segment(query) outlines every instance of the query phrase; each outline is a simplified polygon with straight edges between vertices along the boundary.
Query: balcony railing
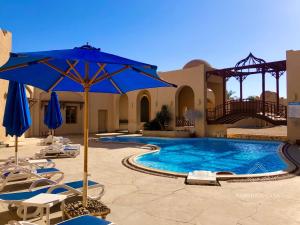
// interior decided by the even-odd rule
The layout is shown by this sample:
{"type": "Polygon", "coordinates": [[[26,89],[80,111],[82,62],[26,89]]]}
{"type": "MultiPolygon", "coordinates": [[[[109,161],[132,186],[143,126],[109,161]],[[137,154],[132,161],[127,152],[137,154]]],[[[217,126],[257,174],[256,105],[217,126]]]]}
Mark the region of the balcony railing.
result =
{"type": "Polygon", "coordinates": [[[194,127],[195,125],[195,121],[187,120],[186,118],[182,117],[176,117],[176,127],[194,127]]]}

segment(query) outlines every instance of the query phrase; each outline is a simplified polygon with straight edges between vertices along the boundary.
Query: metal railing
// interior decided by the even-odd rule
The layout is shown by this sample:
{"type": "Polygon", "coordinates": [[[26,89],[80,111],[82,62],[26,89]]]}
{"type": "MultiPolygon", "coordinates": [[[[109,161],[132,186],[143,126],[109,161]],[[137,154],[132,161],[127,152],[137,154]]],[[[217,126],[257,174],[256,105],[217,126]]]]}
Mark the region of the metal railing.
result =
{"type": "Polygon", "coordinates": [[[182,117],[176,117],[176,127],[194,127],[195,125],[195,121],[187,120],[186,118],[182,117]]]}

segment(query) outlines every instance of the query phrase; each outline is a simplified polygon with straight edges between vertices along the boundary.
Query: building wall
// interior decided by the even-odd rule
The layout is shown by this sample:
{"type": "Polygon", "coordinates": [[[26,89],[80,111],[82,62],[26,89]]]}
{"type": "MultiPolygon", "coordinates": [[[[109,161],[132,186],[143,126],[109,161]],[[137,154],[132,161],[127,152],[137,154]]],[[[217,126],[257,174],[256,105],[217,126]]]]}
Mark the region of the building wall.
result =
{"type": "MultiPolygon", "coordinates": [[[[78,134],[82,133],[83,116],[83,105],[75,102],[83,102],[83,98],[82,94],[78,93],[66,92],[57,92],[60,101],[71,101],[67,104],[61,104],[61,110],[63,117],[64,122],[62,126],[55,130],[55,134],[59,135],[66,134],[78,134]],[[66,106],[73,106],[77,107],[77,117],[76,115],[77,120],[75,124],[69,124],[65,123],[66,117],[66,106]]],[[[47,93],[37,88],[34,88],[34,97],[37,101],[35,103],[31,108],[31,115],[33,119],[33,123],[31,132],[31,136],[46,136],[50,130],[44,125],[43,120],[44,122],[45,106],[49,103],[47,103],[50,99],[50,93],[47,93]]]]}
{"type": "MultiPolygon", "coordinates": [[[[188,86],[193,90],[194,100],[189,105],[193,104],[193,108],[201,113],[201,117],[196,120],[195,128],[198,136],[205,136],[205,128],[206,124],[205,113],[207,93],[205,78],[205,73],[206,69],[204,63],[193,67],[172,71],[159,73],[159,76],[163,79],[178,86],[177,88],[158,88],[136,91],[127,93],[128,99],[128,130],[133,133],[143,128],[143,123],[140,122],[140,99],[145,95],[147,96],[150,102],[150,120],[155,118],[156,113],[161,109],[162,105],[166,105],[168,106],[172,116],[172,120],[168,127],[171,129],[175,129],[175,118],[180,115],[176,111],[179,109],[178,96],[182,88],[188,86]]],[[[120,96],[114,96],[116,104],[119,107],[125,107],[119,104],[120,96]]],[[[116,115],[117,117],[115,121],[119,120],[120,116],[116,115]]],[[[121,128],[116,122],[116,127],[121,129],[121,128]]],[[[211,98],[214,94],[210,94],[211,98]]],[[[191,101],[191,99],[187,99],[187,101],[191,101]]]]}
{"type": "MultiPolygon", "coordinates": [[[[9,32],[0,29],[0,66],[2,66],[7,61],[9,57],[9,53],[11,52],[12,44],[12,34],[9,32]]],[[[5,130],[3,126],[2,125],[3,118],[5,105],[6,101],[6,96],[8,85],[8,81],[7,81],[0,79],[0,142],[2,141],[6,141],[7,139],[5,135],[5,130]]]]}
{"type": "MultiPolygon", "coordinates": [[[[290,50],[292,51],[287,51],[286,55],[287,61],[287,102],[300,102],[300,51],[294,51],[290,50]]],[[[288,140],[291,142],[295,142],[296,140],[300,140],[300,119],[288,118],[287,130],[288,140]]]]}
{"type": "MultiPolygon", "coordinates": [[[[83,93],[65,92],[57,92],[59,100],[64,103],[61,106],[61,110],[64,122],[62,126],[54,131],[56,135],[75,134],[83,134],[84,114],[84,98],[83,93]],[[67,106],[75,106],[77,109],[76,123],[68,124],[66,122],[66,110],[67,106]]],[[[107,94],[89,93],[89,129],[90,133],[98,133],[98,126],[99,122],[98,113],[99,110],[103,110],[107,111],[107,122],[106,126],[108,131],[110,132],[115,130],[115,124],[114,105],[112,104],[113,100],[113,95],[107,94]]],[[[37,101],[32,108],[33,127],[32,128],[32,136],[45,136],[48,134],[49,130],[44,123],[45,106],[50,99],[50,94],[36,88],[34,90],[34,97],[37,101]]]]}

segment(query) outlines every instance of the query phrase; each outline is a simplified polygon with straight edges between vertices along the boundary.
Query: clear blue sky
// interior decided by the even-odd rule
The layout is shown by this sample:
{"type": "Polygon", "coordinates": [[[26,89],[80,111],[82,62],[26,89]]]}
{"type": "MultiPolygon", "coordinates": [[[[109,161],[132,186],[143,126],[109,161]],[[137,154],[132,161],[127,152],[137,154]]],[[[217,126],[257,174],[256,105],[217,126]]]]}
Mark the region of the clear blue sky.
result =
{"type": "MultiPolygon", "coordinates": [[[[183,0],[80,0],[53,0],[49,1],[31,0],[0,0],[0,27],[13,32],[13,51],[17,52],[67,48],[81,45],[88,41],[92,45],[102,48],[103,51],[158,65],[160,71],[171,70],[181,68],[187,61],[197,58],[204,59],[216,68],[231,67],[239,60],[247,56],[250,51],[258,57],[263,58],[267,61],[272,61],[285,59],[285,51],[289,49],[300,50],[300,0],[294,0],[183,0]]],[[[261,93],[260,76],[246,78],[244,96],[257,95],[261,93]]],[[[267,78],[267,89],[275,91],[275,79],[267,78]]],[[[238,82],[230,80],[227,88],[238,92],[238,82]]],[[[285,78],[281,79],[281,95],[286,95],[285,78]]]]}

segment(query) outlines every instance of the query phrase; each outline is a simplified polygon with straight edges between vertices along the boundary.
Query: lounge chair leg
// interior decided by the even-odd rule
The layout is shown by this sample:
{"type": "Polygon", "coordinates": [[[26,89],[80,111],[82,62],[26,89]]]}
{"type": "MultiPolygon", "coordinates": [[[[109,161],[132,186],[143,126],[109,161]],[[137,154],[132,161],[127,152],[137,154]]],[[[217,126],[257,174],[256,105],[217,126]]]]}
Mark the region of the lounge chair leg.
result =
{"type": "Polygon", "coordinates": [[[50,206],[46,207],[46,224],[49,225],[50,225],[50,207],[48,207],[50,206]]]}
{"type": "Polygon", "coordinates": [[[40,218],[42,221],[44,214],[44,209],[43,208],[39,209],[41,210],[40,214],[40,218]]]}
{"type": "Polygon", "coordinates": [[[65,220],[65,215],[64,211],[65,207],[65,201],[62,201],[61,204],[60,208],[62,212],[62,220],[65,220]]]}
{"type": "Polygon", "coordinates": [[[23,220],[26,221],[27,217],[27,206],[24,206],[24,211],[23,220]]]}

